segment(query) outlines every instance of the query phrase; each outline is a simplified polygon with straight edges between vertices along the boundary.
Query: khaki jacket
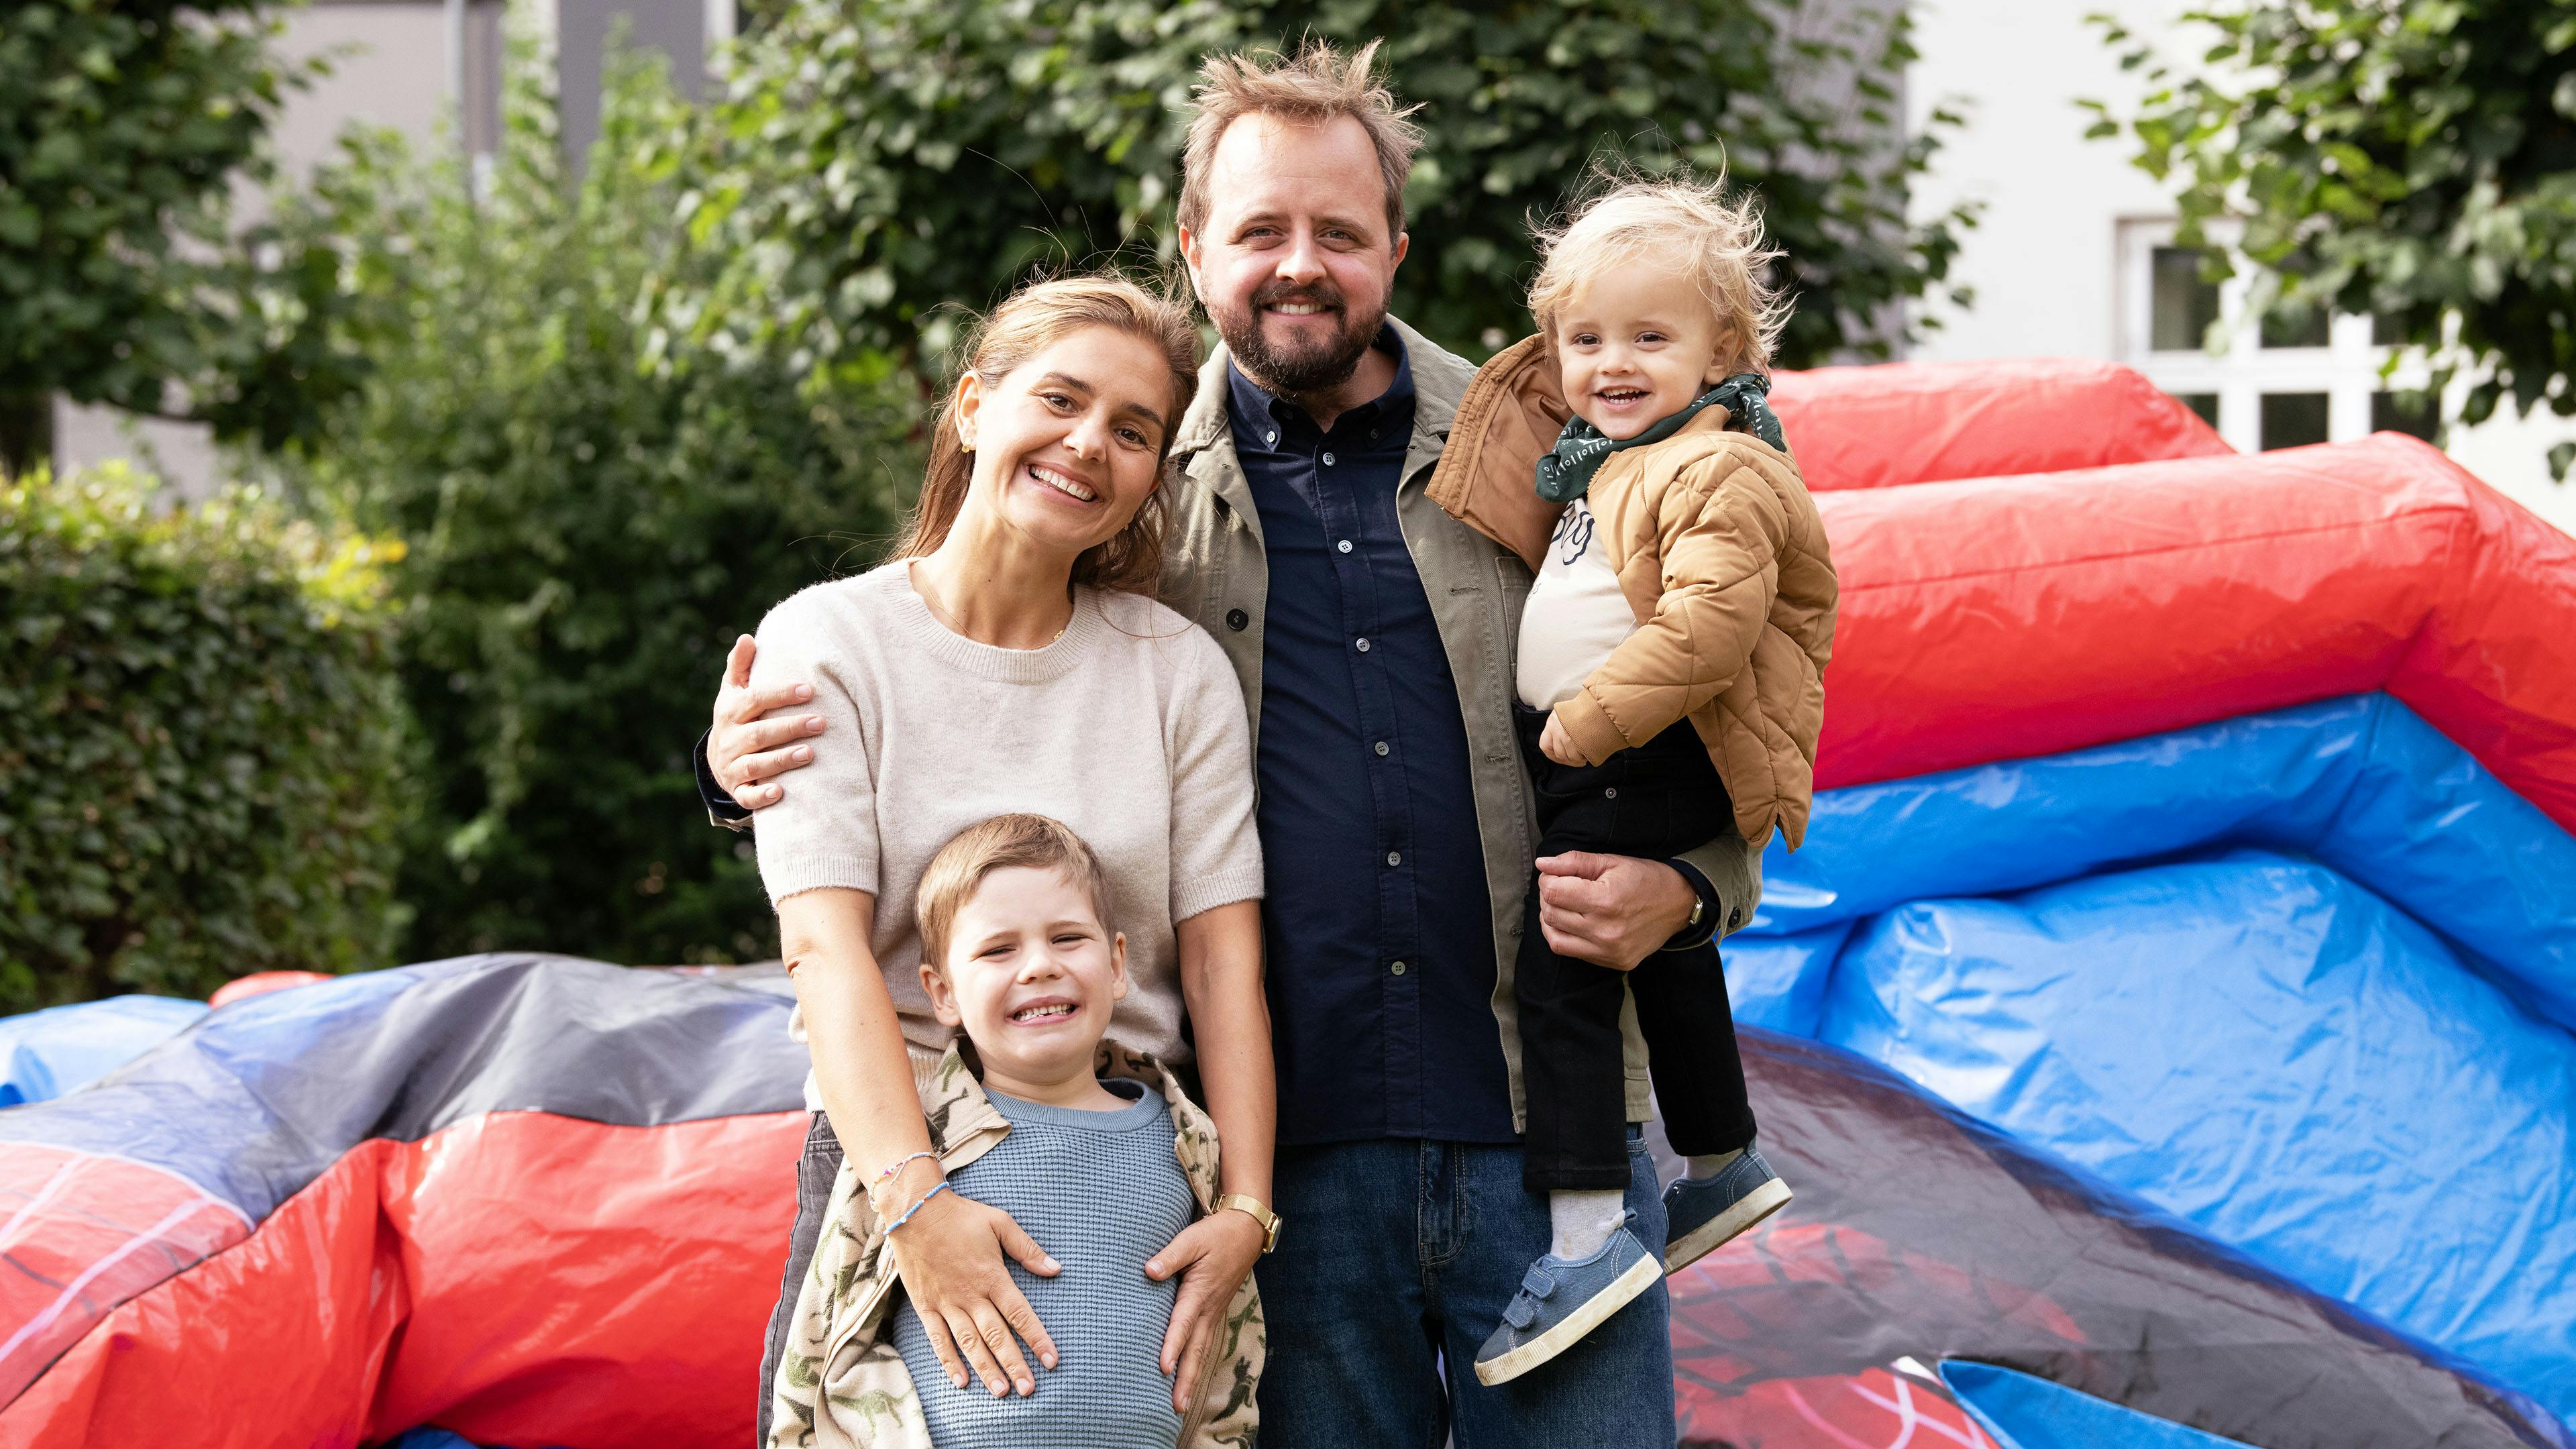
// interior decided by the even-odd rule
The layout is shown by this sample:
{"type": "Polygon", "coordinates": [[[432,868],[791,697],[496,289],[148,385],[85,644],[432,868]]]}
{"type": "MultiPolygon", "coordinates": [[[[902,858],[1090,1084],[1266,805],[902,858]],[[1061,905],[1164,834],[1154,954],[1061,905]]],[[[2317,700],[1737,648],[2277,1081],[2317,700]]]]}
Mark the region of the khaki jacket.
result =
{"type": "MultiPolygon", "coordinates": [[[[1533,802],[1513,723],[1519,618],[1533,578],[1529,557],[1459,523],[1432,500],[1427,490],[1477,370],[1399,321],[1389,320],[1408,353],[1417,392],[1414,424],[1397,496],[1398,520],[1429,601],[1457,688],[1470,750],[1472,783],[1494,924],[1497,976],[1491,1001],[1507,1069],[1517,1125],[1525,1118],[1513,970],[1537,841],[1533,802]]],[[[1219,346],[1202,366],[1196,395],[1177,432],[1164,486],[1169,511],[1162,600],[1214,636],[1236,669],[1258,748],[1267,570],[1258,511],[1229,434],[1227,352],[1219,346]]],[[[1724,907],[1721,935],[1742,926],[1759,904],[1759,846],[1730,831],[1684,856],[1716,887],[1724,907]]],[[[1631,1005],[1622,1011],[1628,1118],[1641,1121],[1652,1114],[1646,1055],[1631,1005]]],[[[1273,973],[1294,973],[1294,962],[1271,962],[1273,973]]]]}
{"type": "MultiPolygon", "coordinates": [[[[1730,793],[1741,837],[1759,847],[1777,826],[1792,849],[1804,840],[1836,613],[1837,585],[1820,516],[1790,457],[1746,433],[1728,430],[1725,410],[1710,407],[1667,440],[1609,454],[1588,486],[1599,537],[1639,626],[1554,714],[1589,764],[1647,742],[1681,719],[1690,719],[1730,793]]],[[[1491,359],[1466,392],[1428,492],[1434,503],[1535,566],[1543,559],[1561,506],[1536,495],[1533,470],[1570,414],[1545,337],[1533,336],[1491,359]]]]}
{"type": "MultiPolygon", "coordinates": [[[[906,1363],[886,1332],[898,1283],[884,1226],[869,1204],[858,1164],[845,1161],[834,1185],[810,1270],[799,1287],[793,1326],[771,1391],[774,1397],[769,1449],[933,1449],[906,1363]]],[[[1181,1449],[1251,1449],[1257,1427],[1255,1389],[1266,1358],[1264,1323],[1254,1278],[1248,1274],[1227,1310],[1179,1441],[1181,1449]]],[[[987,1098],[954,1044],[920,1088],[934,1152],[952,1175],[1002,1141],[1011,1127],[987,1098]]],[[[1203,1216],[1219,1194],[1218,1135],[1211,1120],[1154,1060],[1103,1041],[1095,1069],[1100,1077],[1131,1079],[1163,1092],[1175,1125],[1175,1152],[1203,1216]]],[[[1159,1337],[1162,1324],[1138,1327],[1159,1337]]]]}

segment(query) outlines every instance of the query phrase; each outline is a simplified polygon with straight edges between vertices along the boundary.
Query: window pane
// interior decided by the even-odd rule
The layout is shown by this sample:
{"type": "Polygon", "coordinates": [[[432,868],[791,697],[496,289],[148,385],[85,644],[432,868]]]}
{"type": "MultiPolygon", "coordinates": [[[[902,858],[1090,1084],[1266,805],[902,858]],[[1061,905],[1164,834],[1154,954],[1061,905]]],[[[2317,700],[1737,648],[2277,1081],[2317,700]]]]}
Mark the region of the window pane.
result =
{"type": "Polygon", "coordinates": [[[2433,442],[2438,423],[2438,414],[2429,394],[2382,392],[2373,395],[2371,402],[2371,426],[2374,431],[2395,431],[2433,442]]]}
{"type": "Polygon", "coordinates": [[[2193,393],[2175,395],[2177,399],[2213,428],[2218,427],[2218,393],[2193,393]]]}
{"type": "Polygon", "coordinates": [[[2322,308],[2310,308],[2303,315],[2284,312],[2269,312],[2263,318],[2259,329],[2261,346],[2268,348],[2324,347],[2328,345],[2329,314],[2322,308]]]}
{"type": "Polygon", "coordinates": [[[2328,439],[2328,393],[2285,393],[2262,395],[2260,407],[2260,447],[2265,450],[2321,443],[2328,439]]]}
{"type": "Polygon", "coordinates": [[[2152,252],[2151,311],[2151,349],[2159,351],[2200,350],[2210,327],[2219,316],[2219,288],[2201,278],[2201,253],[2185,248],[2157,247],[2152,252]]]}

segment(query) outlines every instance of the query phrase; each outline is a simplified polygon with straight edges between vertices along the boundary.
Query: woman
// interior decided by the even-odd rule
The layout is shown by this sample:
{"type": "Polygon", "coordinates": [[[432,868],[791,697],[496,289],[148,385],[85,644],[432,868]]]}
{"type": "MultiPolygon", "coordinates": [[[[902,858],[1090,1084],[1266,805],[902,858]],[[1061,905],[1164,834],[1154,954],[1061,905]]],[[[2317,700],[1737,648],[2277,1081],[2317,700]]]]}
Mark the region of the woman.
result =
{"type": "MultiPolygon", "coordinates": [[[[948,1047],[919,980],[913,893],[928,859],[960,828],[1005,811],[1042,812],[1068,824],[1101,855],[1128,944],[1133,987],[1110,1027],[1120,1045],[1197,1069],[1221,1141],[1223,1192],[1269,1203],[1275,1087],[1260,962],[1260,869],[1247,732],[1238,684],[1214,641],[1149,597],[1160,560],[1160,476],[1170,437],[1195,389],[1197,333],[1182,308],[1113,277],[1037,283],[1016,294],[989,318],[942,413],[910,532],[880,569],[806,590],[773,610],[759,632],[756,675],[814,682],[812,704],[839,743],[812,767],[813,782],[762,814],[756,838],[813,1063],[808,1105],[821,1108],[800,1172],[800,1215],[765,1372],[763,1412],[829,1188],[846,1153],[884,1219],[912,1214],[891,1240],[901,1282],[952,1382],[1029,1395],[1057,1351],[1006,1270],[1005,1254],[1036,1275],[1056,1271],[1043,1249],[1001,1212],[943,1191],[914,1076],[948,1047]]],[[[1155,1260],[1157,1275],[1183,1278],[1162,1356],[1184,1414],[1218,1317],[1263,1248],[1265,1226],[1248,1212],[1218,1211],[1190,1225],[1155,1260]]]]}

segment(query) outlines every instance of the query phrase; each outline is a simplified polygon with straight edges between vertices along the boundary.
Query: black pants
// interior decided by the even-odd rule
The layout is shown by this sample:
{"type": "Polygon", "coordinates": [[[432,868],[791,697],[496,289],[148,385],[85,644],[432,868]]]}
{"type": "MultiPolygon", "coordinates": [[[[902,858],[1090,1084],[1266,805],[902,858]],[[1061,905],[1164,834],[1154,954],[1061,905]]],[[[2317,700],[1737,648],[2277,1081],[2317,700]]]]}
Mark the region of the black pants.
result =
{"type": "MultiPolygon", "coordinates": [[[[1651,955],[1625,974],[1555,954],[1539,929],[1540,897],[1534,884],[1526,904],[1515,979],[1525,1096],[1524,1185],[1530,1190],[1622,1190],[1630,1184],[1620,1014],[1630,994],[1649,1053],[1656,1102],[1673,1149],[1684,1155],[1723,1153],[1747,1146],[1755,1136],[1717,945],[1651,955]]],[[[1515,704],[1522,748],[1535,785],[1542,857],[1575,850],[1665,860],[1711,839],[1732,818],[1729,797],[1699,737],[1687,720],[1597,766],[1566,766],[1548,759],[1537,747],[1548,713],[1515,704]]]]}

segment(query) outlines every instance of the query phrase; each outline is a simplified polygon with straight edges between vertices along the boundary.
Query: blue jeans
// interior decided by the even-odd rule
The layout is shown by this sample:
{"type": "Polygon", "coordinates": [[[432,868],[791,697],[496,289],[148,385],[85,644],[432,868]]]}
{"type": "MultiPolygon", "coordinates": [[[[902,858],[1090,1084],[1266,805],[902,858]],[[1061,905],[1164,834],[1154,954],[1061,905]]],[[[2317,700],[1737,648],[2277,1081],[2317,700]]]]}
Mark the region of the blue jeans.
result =
{"type": "MultiPolygon", "coordinates": [[[[1521,1147],[1382,1140],[1279,1150],[1274,1193],[1285,1225],[1278,1251],[1259,1263],[1258,1278],[1268,1324],[1268,1359],[1259,1391],[1261,1449],[1438,1449],[1451,1434],[1458,1449],[1580,1445],[1585,1449],[1671,1449],[1677,1438],[1666,1289],[1660,1283],[1554,1362],[1494,1389],[1477,1382],[1472,1362],[1530,1267],[1552,1240],[1546,1198],[1523,1188],[1521,1147]]],[[[1667,1232],[1654,1165],[1639,1127],[1630,1126],[1627,1145],[1634,1230],[1649,1251],[1660,1256],[1667,1232]]]]}

